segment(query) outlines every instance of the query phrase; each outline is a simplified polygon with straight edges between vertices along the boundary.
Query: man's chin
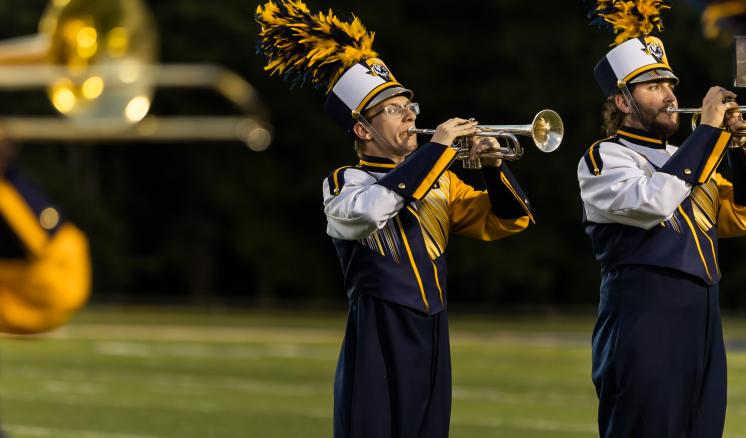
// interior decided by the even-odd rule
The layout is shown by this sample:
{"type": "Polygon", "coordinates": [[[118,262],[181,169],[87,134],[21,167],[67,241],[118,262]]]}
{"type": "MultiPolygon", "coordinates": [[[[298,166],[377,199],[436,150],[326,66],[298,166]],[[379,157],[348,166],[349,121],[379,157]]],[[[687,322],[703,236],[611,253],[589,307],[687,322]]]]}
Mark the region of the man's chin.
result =
{"type": "Polygon", "coordinates": [[[652,132],[659,135],[668,137],[674,134],[678,131],[679,125],[678,121],[674,122],[670,120],[664,121],[655,121],[651,129],[652,132]]]}

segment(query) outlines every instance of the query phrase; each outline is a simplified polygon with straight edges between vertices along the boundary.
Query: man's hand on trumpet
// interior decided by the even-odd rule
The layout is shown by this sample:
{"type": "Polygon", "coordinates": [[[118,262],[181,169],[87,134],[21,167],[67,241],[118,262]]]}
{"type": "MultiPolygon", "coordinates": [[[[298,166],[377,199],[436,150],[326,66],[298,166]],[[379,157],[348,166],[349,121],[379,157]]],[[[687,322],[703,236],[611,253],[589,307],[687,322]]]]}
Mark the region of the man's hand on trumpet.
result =
{"type": "Polygon", "coordinates": [[[430,141],[448,146],[452,145],[454,141],[457,137],[471,135],[475,133],[478,122],[472,119],[451,118],[436,127],[436,130],[430,141]]]}
{"type": "MultiPolygon", "coordinates": [[[[732,132],[746,129],[746,121],[743,120],[742,114],[738,109],[739,105],[735,102],[736,94],[721,87],[711,87],[704,99],[702,105],[701,124],[706,124],[718,128],[724,128],[732,132]]],[[[733,146],[738,147],[742,147],[746,142],[746,137],[740,136],[733,136],[731,140],[733,146]]]]}
{"type": "Polygon", "coordinates": [[[488,152],[499,151],[500,146],[498,140],[493,137],[487,137],[473,136],[471,139],[473,145],[470,150],[470,159],[474,160],[479,159],[482,166],[500,167],[502,159],[492,157],[480,156],[483,154],[488,152]]]}
{"type": "Polygon", "coordinates": [[[729,109],[737,108],[737,104],[735,101],[736,94],[719,86],[713,86],[708,91],[702,102],[700,123],[717,128],[723,128],[723,123],[725,120],[726,114],[729,109]]]}
{"type": "MultiPolygon", "coordinates": [[[[728,130],[732,132],[741,131],[746,130],[746,121],[744,121],[741,111],[731,111],[726,113],[725,120],[725,125],[728,130]]],[[[746,136],[740,135],[733,135],[731,139],[732,146],[737,147],[743,147],[746,143],[746,136]]]]}
{"type": "MultiPolygon", "coordinates": [[[[446,145],[451,145],[457,137],[467,136],[477,133],[478,120],[470,119],[452,118],[437,126],[436,131],[433,135],[431,141],[446,145]]],[[[470,151],[470,159],[474,160],[480,159],[481,165],[497,167],[501,165],[502,160],[497,158],[479,157],[484,153],[499,150],[499,144],[496,138],[488,137],[472,136],[471,139],[473,145],[470,151]]]]}

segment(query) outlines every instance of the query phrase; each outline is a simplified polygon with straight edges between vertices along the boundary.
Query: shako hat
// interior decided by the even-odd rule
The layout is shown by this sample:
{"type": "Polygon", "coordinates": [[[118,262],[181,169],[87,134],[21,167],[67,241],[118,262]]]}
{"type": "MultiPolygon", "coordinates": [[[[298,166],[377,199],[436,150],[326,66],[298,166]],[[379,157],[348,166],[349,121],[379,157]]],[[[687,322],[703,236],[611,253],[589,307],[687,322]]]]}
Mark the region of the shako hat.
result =
{"type": "Polygon", "coordinates": [[[659,38],[649,35],[654,31],[661,31],[663,27],[660,16],[662,11],[670,8],[670,2],[661,0],[597,0],[596,5],[589,14],[593,23],[610,26],[616,35],[613,47],[595,66],[594,75],[604,95],[611,96],[624,89],[631,84],[663,79],[670,79],[677,83],[679,81],[668,63],[663,43],[659,38]]]}
{"type": "Polygon", "coordinates": [[[271,1],[257,7],[255,18],[260,27],[257,52],[269,58],[265,69],[272,74],[281,74],[294,85],[302,85],[309,82],[316,88],[324,88],[327,95],[324,110],[338,124],[349,133],[360,113],[388,98],[402,94],[412,98],[414,93],[400,84],[372,47],[375,32],[368,32],[357,16],[345,22],[336,17],[333,11],[312,13],[302,1],[282,0],[276,3],[271,1]]]}

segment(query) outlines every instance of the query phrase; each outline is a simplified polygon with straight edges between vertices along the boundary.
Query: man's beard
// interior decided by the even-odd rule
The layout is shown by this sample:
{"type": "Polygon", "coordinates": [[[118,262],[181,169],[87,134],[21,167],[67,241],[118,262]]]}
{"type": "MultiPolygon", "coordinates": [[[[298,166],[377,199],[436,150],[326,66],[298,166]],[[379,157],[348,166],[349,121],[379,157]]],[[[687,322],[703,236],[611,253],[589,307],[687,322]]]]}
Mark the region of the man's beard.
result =
{"type": "Polygon", "coordinates": [[[657,109],[645,108],[641,108],[638,104],[640,121],[645,130],[657,136],[668,137],[674,134],[678,130],[679,124],[678,118],[674,124],[665,124],[657,120],[657,116],[664,112],[657,109]]]}

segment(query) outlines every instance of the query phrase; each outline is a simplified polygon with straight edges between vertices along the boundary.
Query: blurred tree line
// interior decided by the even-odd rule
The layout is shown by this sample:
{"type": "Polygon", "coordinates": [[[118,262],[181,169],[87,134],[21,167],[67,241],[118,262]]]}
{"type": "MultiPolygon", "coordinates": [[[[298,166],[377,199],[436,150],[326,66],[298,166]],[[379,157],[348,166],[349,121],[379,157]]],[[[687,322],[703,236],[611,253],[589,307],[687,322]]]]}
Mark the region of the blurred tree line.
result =
{"type": "MultiPolygon", "coordinates": [[[[19,161],[90,237],[94,261],[94,301],[186,303],[208,305],[333,303],[341,307],[346,304],[339,265],[325,229],[321,192],[321,180],[336,167],[357,162],[350,140],[322,112],[322,90],[296,88],[263,72],[264,59],[255,54],[257,28],[252,18],[257,3],[243,0],[149,0],[160,29],[162,62],[211,62],[231,68],[255,84],[271,112],[276,138],[269,150],[255,154],[237,143],[81,144],[23,145],[19,161]]],[[[545,155],[530,146],[522,160],[510,165],[532,199],[538,224],[517,236],[490,244],[452,237],[449,248],[449,295],[452,306],[478,305],[481,310],[595,305],[600,271],[582,228],[576,166],[585,149],[600,136],[600,109],[603,98],[593,78],[592,69],[613,40],[611,32],[588,26],[587,5],[579,1],[540,1],[502,0],[422,3],[409,0],[380,0],[376,2],[314,1],[307,2],[312,10],[333,8],[338,15],[355,14],[377,35],[374,46],[399,80],[414,91],[422,109],[417,126],[432,128],[451,116],[474,117],[485,124],[526,124],[543,108],[555,109],[563,118],[567,134],[559,151],[545,155]]],[[[698,106],[710,85],[732,86],[732,55],[729,41],[708,41],[702,37],[697,12],[685,3],[678,1],[664,17],[664,40],[672,66],[682,80],[677,92],[681,106],[698,106]]],[[[232,114],[230,105],[208,91],[156,90],[153,114],[232,114]]],[[[745,307],[746,270],[737,269],[746,239],[721,241],[723,306],[737,308],[745,307]]],[[[5,38],[35,33],[46,0],[5,0],[0,3],[0,37],[5,38]]],[[[4,93],[3,114],[52,114],[44,92],[4,93]]],[[[481,185],[481,175],[462,170],[457,164],[453,169],[472,184],[481,185]]],[[[687,117],[675,141],[680,142],[689,132],[687,117]]]]}

